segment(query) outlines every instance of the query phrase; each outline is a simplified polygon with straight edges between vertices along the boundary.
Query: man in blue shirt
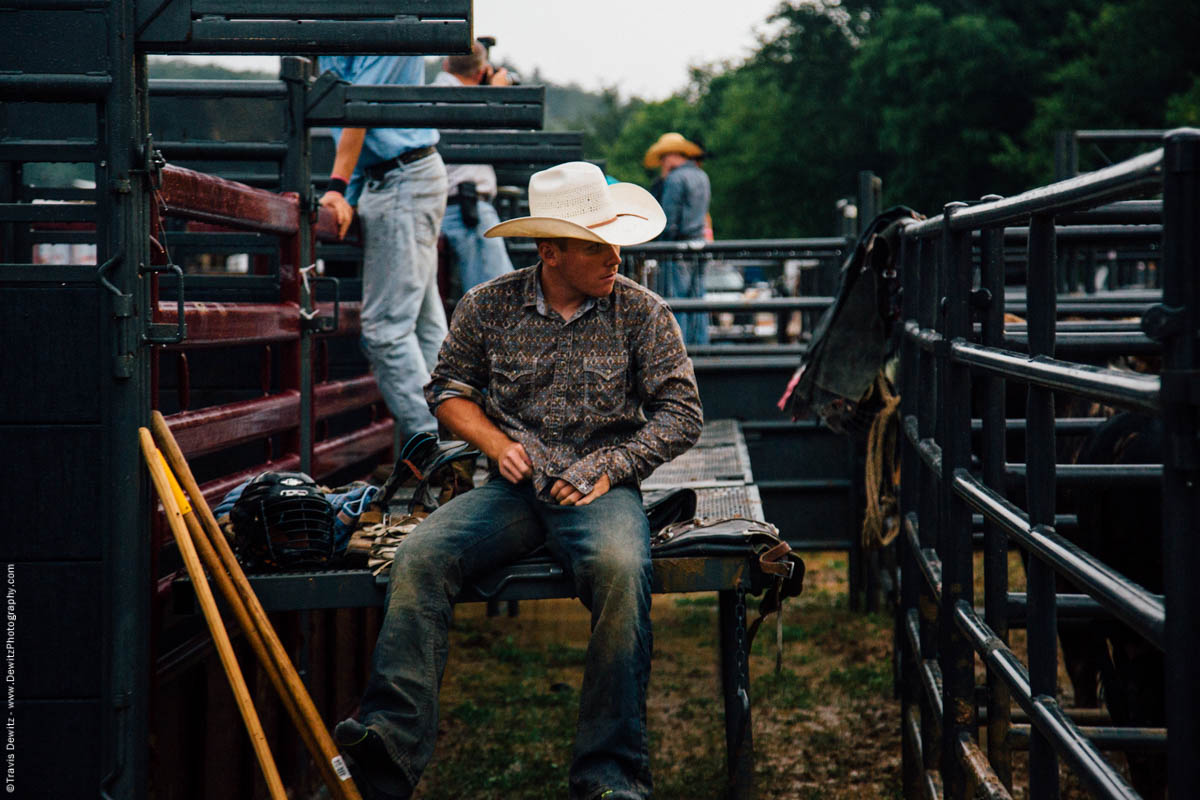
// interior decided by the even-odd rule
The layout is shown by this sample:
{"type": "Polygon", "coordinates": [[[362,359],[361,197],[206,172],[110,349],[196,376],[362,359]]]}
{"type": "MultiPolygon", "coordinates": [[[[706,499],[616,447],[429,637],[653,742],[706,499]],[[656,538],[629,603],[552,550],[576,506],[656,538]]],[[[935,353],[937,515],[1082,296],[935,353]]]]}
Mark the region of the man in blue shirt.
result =
{"type": "MultiPolygon", "coordinates": [[[[437,129],[349,128],[334,131],[337,149],[329,187],[319,202],[335,212],[340,235],[344,235],[357,209],[362,229],[364,256],[361,325],[363,347],[383,396],[403,438],[438,428],[422,396],[448,328],[437,284],[437,240],[446,205],[447,183],[445,166],[435,148],[439,137],[437,129]]],[[[423,85],[425,64],[420,56],[321,56],[318,66],[355,85],[423,85]]]]}
{"type": "MultiPolygon", "coordinates": [[[[667,217],[667,225],[659,241],[705,241],[711,191],[709,178],[695,160],[703,155],[703,148],[674,131],[661,136],[647,151],[643,164],[650,169],[659,169],[661,174],[661,189],[658,198],[667,217]]],[[[681,260],[664,259],[661,265],[662,281],[660,286],[663,297],[704,297],[703,268],[698,264],[691,264],[681,260]]],[[[710,314],[702,312],[676,314],[687,344],[707,344],[709,340],[708,327],[710,314]]]]}

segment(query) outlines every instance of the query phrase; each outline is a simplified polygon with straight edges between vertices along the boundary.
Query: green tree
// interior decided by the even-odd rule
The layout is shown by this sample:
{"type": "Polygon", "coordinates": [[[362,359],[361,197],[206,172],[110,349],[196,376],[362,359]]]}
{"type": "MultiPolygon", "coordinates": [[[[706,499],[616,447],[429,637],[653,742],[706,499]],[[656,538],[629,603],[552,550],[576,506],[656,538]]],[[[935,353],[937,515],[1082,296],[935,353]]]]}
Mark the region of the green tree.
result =
{"type": "Polygon", "coordinates": [[[1029,92],[1033,65],[1015,24],[1007,19],[971,14],[948,16],[934,5],[919,4],[909,9],[885,9],[854,60],[851,93],[855,103],[868,112],[875,135],[876,169],[884,178],[885,197],[935,214],[946,201],[977,198],[985,192],[1009,192],[1021,186],[997,166],[997,155],[1014,152],[1015,142],[1033,115],[1033,99],[1029,92]]]}
{"type": "Polygon", "coordinates": [[[824,5],[782,6],[770,20],[782,24],[775,35],[763,41],[757,54],[735,72],[712,76],[707,85],[710,101],[705,116],[711,129],[710,146],[714,155],[708,167],[714,186],[713,219],[718,235],[729,238],[828,235],[831,231],[835,199],[853,191],[856,171],[867,167],[862,160],[864,136],[846,96],[857,37],[865,31],[834,2],[824,5]]]}
{"type": "Polygon", "coordinates": [[[279,77],[277,73],[251,70],[232,70],[216,64],[203,64],[159,58],[150,58],[148,62],[148,74],[151,79],[192,79],[215,80],[273,80],[279,77]]]}
{"type": "MultiPolygon", "coordinates": [[[[1101,4],[1093,15],[1072,14],[1061,49],[1071,56],[1049,72],[1046,90],[1037,98],[1036,115],[1027,128],[1023,157],[1004,159],[1004,165],[1012,171],[1024,171],[1029,180],[1040,182],[1052,178],[1050,154],[1056,131],[1094,128],[1117,129],[1156,129],[1178,124],[1194,124],[1199,121],[1200,50],[1194,45],[1200,35],[1200,6],[1192,0],[1114,0],[1101,4]]],[[[1132,154],[1134,146],[1107,145],[1102,151],[1094,147],[1082,154],[1081,169],[1091,169],[1132,154]]]]}
{"type": "Polygon", "coordinates": [[[713,185],[712,216],[718,238],[775,237],[829,234],[835,199],[852,189],[861,154],[861,132],[847,118],[845,95],[857,29],[837,3],[827,5],[782,6],[772,20],[781,24],[748,61],[739,65],[718,65],[693,69],[689,86],[666,100],[632,107],[615,138],[601,149],[612,175],[648,186],[655,176],[641,165],[644,152],[663,132],[675,131],[702,142],[709,154],[704,164],[713,185]]]}
{"type": "Polygon", "coordinates": [[[691,138],[704,138],[696,133],[698,116],[695,105],[682,95],[677,95],[663,101],[631,104],[630,112],[618,134],[607,147],[608,171],[614,177],[648,186],[658,174],[644,168],[643,161],[645,151],[664,132],[677,131],[691,138]]]}

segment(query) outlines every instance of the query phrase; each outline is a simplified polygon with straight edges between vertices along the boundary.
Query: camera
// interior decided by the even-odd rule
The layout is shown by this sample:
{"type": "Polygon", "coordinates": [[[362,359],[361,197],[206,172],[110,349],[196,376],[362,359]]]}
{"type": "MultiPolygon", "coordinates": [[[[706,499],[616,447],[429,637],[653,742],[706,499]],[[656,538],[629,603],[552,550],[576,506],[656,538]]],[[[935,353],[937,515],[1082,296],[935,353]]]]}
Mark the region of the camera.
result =
{"type": "MultiPolygon", "coordinates": [[[[492,36],[481,36],[476,39],[487,50],[487,54],[489,58],[489,67],[490,71],[487,78],[483,83],[490,84],[491,78],[495,71],[495,67],[490,64],[490,49],[495,46],[497,39],[492,36]]],[[[522,83],[520,76],[514,70],[508,69],[507,74],[511,85],[516,86],[522,83]]]]}

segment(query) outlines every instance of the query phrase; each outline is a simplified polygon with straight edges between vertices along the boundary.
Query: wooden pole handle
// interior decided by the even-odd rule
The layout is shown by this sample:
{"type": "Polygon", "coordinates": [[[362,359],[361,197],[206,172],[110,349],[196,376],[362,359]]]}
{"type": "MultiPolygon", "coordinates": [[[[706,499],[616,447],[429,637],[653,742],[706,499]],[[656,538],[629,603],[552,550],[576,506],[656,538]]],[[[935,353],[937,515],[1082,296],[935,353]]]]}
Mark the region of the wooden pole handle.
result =
{"type": "Polygon", "coordinates": [[[162,414],[156,410],[152,412],[151,426],[155,437],[165,457],[195,506],[202,526],[234,586],[235,591],[260,636],[269,659],[277,669],[301,719],[294,722],[301,731],[307,730],[311,738],[304,741],[318,765],[327,786],[337,800],[363,800],[309,693],[282,645],[275,630],[219,526],[162,414]]]}
{"type": "Polygon", "coordinates": [[[195,548],[187,530],[183,512],[166,468],[148,430],[143,427],[139,429],[140,444],[150,475],[165,509],[168,523],[173,533],[216,647],[221,662],[231,687],[273,800],[287,800],[287,796],[259,719],[253,705],[248,688],[234,654],[233,648],[195,548]]]}
{"type": "MultiPolygon", "coordinates": [[[[309,727],[306,723],[292,691],[288,687],[251,617],[203,530],[195,514],[189,513],[184,516],[190,535],[203,562],[245,634],[251,648],[275,689],[310,753],[317,754],[321,751],[309,727]]],[[[323,781],[328,785],[337,781],[332,765],[317,757],[317,766],[322,772],[323,781]]]]}

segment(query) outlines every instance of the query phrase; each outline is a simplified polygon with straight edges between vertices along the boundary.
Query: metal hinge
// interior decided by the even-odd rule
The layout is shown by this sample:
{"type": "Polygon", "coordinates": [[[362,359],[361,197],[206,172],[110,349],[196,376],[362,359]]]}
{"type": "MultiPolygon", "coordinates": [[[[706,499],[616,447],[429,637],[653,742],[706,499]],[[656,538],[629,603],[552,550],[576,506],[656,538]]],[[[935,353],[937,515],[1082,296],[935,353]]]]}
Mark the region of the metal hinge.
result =
{"type": "Polygon", "coordinates": [[[302,331],[316,333],[332,333],[338,330],[340,318],[340,282],[332,276],[310,276],[316,265],[312,264],[300,270],[304,293],[304,302],[300,311],[302,331]],[[325,317],[319,316],[315,308],[316,299],[313,289],[310,285],[310,281],[315,284],[321,281],[327,281],[332,283],[334,287],[334,306],[332,315],[325,317]]]}
{"type": "Polygon", "coordinates": [[[108,279],[107,274],[123,257],[119,251],[102,264],[97,271],[97,276],[100,283],[112,296],[111,300],[114,318],[116,322],[116,330],[114,338],[113,371],[114,377],[124,379],[133,377],[135,365],[136,339],[133,319],[135,312],[134,295],[124,293],[108,279]]]}

